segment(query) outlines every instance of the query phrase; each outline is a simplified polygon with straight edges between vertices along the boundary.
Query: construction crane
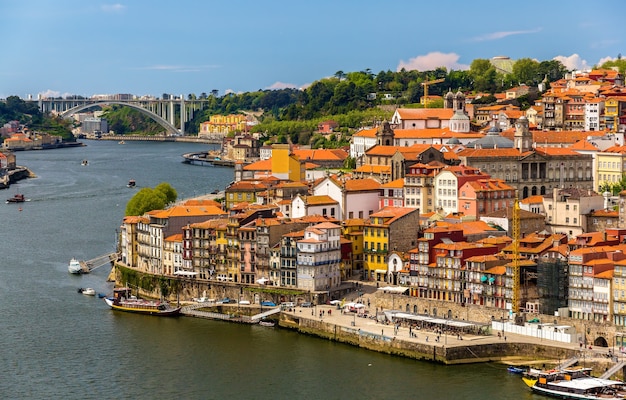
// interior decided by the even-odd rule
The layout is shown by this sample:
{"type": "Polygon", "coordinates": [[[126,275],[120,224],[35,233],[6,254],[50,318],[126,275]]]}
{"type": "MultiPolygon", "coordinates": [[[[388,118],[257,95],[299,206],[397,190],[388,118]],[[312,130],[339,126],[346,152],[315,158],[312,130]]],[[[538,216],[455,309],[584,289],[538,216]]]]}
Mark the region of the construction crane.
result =
{"type": "Polygon", "coordinates": [[[424,95],[422,98],[422,104],[427,105],[430,101],[428,94],[428,88],[430,85],[442,82],[446,80],[443,78],[439,78],[441,79],[437,79],[423,82],[421,84],[424,88],[424,95]]]}
{"type": "Polygon", "coordinates": [[[512,265],[512,310],[514,313],[518,313],[519,309],[520,273],[519,247],[520,233],[520,209],[517,191],[513,207],[512,222],[512,240],[513,238],[512,249],[513,256],[512,265]]]}

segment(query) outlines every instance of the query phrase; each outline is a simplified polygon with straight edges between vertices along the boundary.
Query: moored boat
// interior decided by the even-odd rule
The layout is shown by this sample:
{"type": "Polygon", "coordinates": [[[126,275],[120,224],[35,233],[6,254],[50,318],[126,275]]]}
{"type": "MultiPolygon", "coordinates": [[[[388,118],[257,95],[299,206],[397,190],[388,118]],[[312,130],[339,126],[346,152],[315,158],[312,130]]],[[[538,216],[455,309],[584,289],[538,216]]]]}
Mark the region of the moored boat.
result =
{"type": "Polygon", "coordinates": [[[275,322],[272,321],[262,320],[259,323],[259,325],[267,327],[273,327],[275,326],[275,322]]]}
{"type": "Polygon", "coordinates": [[[527,371],[526,370],[525,368],[510,366],[506,368],[508,372],[514,374],[522,374],[527,371]]]}
{"type": "Polygon", "coordinates": [[[591,368],[574,367],[560,370],[554,370],[544,371],[532,369],[521,378],[528,387],[535,392],[547,396],[563,399],[585,400],[596,399],[603,399],[614,400],[626,398],[626,387],[623,382],[612,380],[596,378],[590,375],[591,368]]]}
{"type": "Polygon", "coordinates": [[[165,301],[140,299],[135,296],[131,295],[131,290],[127,287],[114,289],[113,297],[105,297],[104,301],[114,310],[144,314],[162,316],[178,316],[180,313],[181,307],[173,307],[165,301]]]}
{"type": "Polygon", "coordinates": [[[68,266],[68,272],[74,274],[79,274],[83,272],[82,266],[78,260],[74,258],[72,258],[68,266]]]}
{"type": "Polygon", "coordinates": [[[95,293],[95,289],[91,288],[80,288],[79,287],[78,292],[89,296],[95,296],[96,292],[95,293]]]}
{"type": "Polygon", "coordinates": [[[128,181],[127,187],[132,188],[134,188],[136,185],[136,181],[132,179],[128,181]]]}

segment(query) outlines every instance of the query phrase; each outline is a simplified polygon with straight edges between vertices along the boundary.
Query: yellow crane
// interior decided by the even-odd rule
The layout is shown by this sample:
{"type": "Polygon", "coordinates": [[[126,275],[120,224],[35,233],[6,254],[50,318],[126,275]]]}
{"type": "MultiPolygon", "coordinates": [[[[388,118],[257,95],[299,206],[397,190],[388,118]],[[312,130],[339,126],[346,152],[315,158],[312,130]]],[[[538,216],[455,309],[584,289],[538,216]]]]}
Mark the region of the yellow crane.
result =
{"type": "Polygon", "coordinates": [[[423,82],[421,84],[424,88],[424,95],[422,98],[422,104],[427,105],[430,101],[428,94],[428,88],[430,85],[442,82],[446,80],[443,78],[439,78],[441,79],[437,79],[423,82]]]}
{"type": "Polygon", "coordinates": [[[512,234],[513,238],[512,249],[513,256],[512,265],[512,310],[515,314],[519,312],[519,305],[520,275],[519,244],[520,236],[520,209],[517,191],[513,207],[512,222],[512,234]]]}

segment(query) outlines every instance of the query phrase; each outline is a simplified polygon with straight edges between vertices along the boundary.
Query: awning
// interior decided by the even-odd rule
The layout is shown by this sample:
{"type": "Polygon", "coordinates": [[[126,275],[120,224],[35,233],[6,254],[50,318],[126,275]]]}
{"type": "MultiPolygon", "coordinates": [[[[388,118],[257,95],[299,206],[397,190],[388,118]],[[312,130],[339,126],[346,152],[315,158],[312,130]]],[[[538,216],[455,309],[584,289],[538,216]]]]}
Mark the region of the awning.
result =
{"type": "Polygon", "coordinates": [[[189,277],[196,276],[199,274],[196,272],[179,270],[174,272],[174,275],[183,276],[187,276],[189,277]]]}
{"type": "Polygon", "coordinates": [[[263,277],[263,278],[258,279],[256,282],[260,284],[264,284],[270,280],[268,279],[263,277]]]}
{"type": "Polygon", "coordinates": [[[377,269],[373,271],[376,273],[381,274],[386,274],[387,272],[387,270],[381,269],[377,269]]]}
{"type": "Polygon", "coordinates": [[[399,293],[398,294],[406,292],[406,291],[410,289],[408,287],[398,286],[394,287],[390,286],[385,286],[387,287],[381,287],[377,289],[386,292],[395,293],[399,293]]]}

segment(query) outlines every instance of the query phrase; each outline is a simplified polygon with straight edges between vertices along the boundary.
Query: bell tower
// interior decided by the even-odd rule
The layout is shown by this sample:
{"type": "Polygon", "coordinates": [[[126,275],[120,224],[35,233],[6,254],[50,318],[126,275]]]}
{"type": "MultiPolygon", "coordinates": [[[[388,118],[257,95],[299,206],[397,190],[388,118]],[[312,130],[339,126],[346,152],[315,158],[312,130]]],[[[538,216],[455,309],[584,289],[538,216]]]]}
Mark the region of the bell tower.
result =
{"type": "Polygon", "coordinates": [[[378,128],[376,135],[377,141],[377,145],[382,146],[392,146],[394,138],[394,132],[390,125],[388,121],[384,121],[378,128]]]}

